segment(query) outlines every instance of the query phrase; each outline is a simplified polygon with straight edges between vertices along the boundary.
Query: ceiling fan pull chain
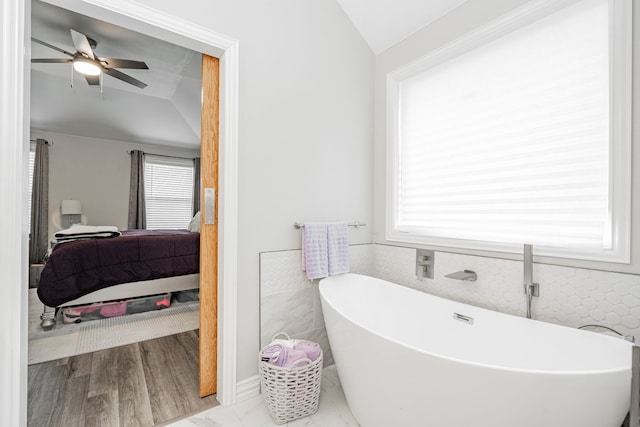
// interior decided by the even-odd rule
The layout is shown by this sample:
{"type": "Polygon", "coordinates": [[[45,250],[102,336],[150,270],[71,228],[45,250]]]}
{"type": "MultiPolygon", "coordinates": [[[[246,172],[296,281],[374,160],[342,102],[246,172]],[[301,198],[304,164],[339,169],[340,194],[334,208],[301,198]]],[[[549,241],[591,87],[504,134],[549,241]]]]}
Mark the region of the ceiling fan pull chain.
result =
{"type": "Polygon", "coordinates": [[[74,74],[74,70],[73,63],[71,63],[71,68],[70,66],[71,74],[70,87],[73,88],[74,74]]]}

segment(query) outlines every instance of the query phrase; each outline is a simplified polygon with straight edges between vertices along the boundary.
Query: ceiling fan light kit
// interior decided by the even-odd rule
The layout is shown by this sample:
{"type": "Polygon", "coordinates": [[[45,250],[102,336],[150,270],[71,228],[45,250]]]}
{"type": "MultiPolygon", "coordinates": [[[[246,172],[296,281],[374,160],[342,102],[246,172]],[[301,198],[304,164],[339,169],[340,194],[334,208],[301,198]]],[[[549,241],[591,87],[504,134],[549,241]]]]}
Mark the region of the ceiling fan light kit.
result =
{"type": "Polygon", "coordinates": [[[102,76],[105,74],[137,87],[144,89],[147,85],[139,80],[116,69],[117,68],[142,69],[149,69],[145,62],[132,60],[109,58],[102,58],[95,56],[93,50],[97,45],[96,41],[77,31],[70,29],[71,36],[76,52],[72,53],[35,38],[31,40],[71,57],[71,59],[65,58],[55,58],[31,59],[31,63],[72,63],[72,87],[73,85],[73,70],[74,70],[84,75],[87,82],[90,86],[95,86],[100,85],[102,93],[102,76]]]}
{"type": "Polygon", "coordinates": [[[101,74],[101,68],[89,60],[82,58],[77,58],[73,60],[73,66],[76,71],[84,75],[97,76],[101,74]]]}

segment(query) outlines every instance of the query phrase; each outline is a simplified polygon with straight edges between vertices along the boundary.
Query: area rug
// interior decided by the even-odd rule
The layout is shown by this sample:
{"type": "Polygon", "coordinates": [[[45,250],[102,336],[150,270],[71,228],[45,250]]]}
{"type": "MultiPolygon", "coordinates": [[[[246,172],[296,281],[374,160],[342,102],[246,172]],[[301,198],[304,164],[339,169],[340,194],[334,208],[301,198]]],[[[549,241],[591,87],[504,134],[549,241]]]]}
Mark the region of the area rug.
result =
{"type": "Polygon", "coordinates": [[[29,289],[28,361],[29,365],[96,351],[183,332],[198,329],[199,325],[199,301],[180,303],[175,302],[168,308],[161,310],[85,322],[77,324],[63,324],[60,319],[52,331],[41,330],[39,317],[42,311],[42,304],[38,299],[34,289],[29,289]]]}

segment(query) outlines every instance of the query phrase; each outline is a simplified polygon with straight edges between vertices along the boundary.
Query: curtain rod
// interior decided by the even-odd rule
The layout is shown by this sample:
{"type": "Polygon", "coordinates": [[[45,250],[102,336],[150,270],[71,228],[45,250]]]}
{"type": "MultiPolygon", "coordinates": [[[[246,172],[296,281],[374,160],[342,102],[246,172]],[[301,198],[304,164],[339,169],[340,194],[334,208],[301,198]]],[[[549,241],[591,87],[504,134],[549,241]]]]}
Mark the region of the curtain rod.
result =
{"type": "MultiPolygon", "coordinates": [[[[49,145],[53,146],[54,144],[55,143],[51,142],[45,140],[45,144],[48,145],[49,145]]],[[[34,139],[29,139],[30,143],[35,143],[38,141],[34,139]]]]}
{"type": "MultiPolygon", "coordinates": [[[[190,157],[171,155],[163,155],[159,154],[147,153],[141,150],[138,151],[140,151],[144,154],[147,154],[153,156],[163,157],[172,158],[190,159],[201,158],[199,157],[190,157]]],[[[132,151],[136,151],[134,150],[126,150],[127,154],[131,154],[132,151]]]]}

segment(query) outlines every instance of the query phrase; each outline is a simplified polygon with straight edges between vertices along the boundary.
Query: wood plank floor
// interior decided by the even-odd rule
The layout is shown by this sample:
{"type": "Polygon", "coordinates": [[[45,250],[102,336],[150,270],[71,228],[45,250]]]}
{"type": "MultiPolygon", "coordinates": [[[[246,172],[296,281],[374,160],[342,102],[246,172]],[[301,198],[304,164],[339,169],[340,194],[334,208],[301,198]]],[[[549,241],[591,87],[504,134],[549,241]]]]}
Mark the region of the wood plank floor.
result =
{"type": "Polygon", "coordinates": [[[29,366],[28,371],[28,426],[33,427],[111,426],[115,427],[134,426],[138,427],[153,426],[209,408],[218,404],[214,396],[200,398],[198,394],[198,339],[197,330],[86,354],[29,366]]]}

